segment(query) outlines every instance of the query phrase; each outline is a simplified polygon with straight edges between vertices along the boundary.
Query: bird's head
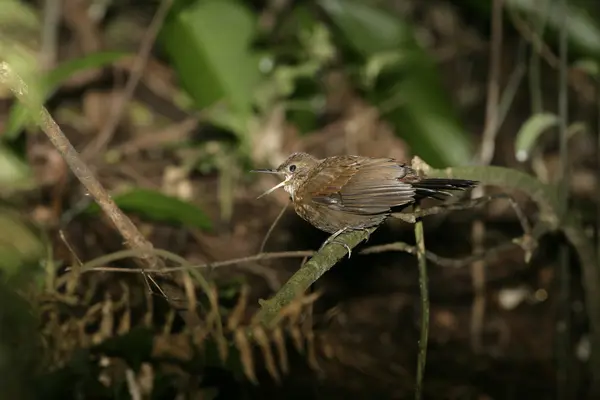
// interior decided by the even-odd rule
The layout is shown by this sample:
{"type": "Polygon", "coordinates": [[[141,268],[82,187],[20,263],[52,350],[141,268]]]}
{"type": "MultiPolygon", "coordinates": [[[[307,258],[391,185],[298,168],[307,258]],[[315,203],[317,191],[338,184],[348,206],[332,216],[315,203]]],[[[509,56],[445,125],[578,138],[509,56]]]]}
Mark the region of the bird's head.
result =
{"type": "Polygon", "coordinates": [[[251,171],[256,172],[277,174],[285,178],[282,182],[263,193],[258,198],[262,197],[283,186],[284,190],[289,193],[293,200],[297,187],[303,182],[303,178],[307,176],[311,169],[319,163],[319,160],[307,153],[298,152],[291,155],[281,164],[275,169],[261,169],[251,171]]]}

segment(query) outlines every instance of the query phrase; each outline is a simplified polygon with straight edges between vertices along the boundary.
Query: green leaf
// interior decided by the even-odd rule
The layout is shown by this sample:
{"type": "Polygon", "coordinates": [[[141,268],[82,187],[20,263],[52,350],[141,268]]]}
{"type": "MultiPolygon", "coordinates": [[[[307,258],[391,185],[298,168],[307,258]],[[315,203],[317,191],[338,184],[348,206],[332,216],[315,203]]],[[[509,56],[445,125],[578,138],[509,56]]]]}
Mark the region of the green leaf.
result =
{"type": "Polygon", "coordinates": [[[222,100],[233,109],[238,117],[245,118],[250,114],[253,102],[255,89],[260,77],[258,65],[259,58],[250,49],[255,30],[255,18],[249,10],[238,2],[225,0],[196,1],[188,7],[176,8],[164,25],[159,36],[161,45],[173,64],[183,87],[193,99],[198,109],[206,108],[222,100]]]}
{"type": "MultiPolygon", "coordinates": [[[[89,69],[102,67],[111,64],[128,55],[130,53],[118,52],[100,52],[98,53],[90,54],[83,57],[65,62],[50,71],[42,77],[41,84],[42,97],[44,101],[49,98],[58,87],[65,81],[77,73],[89,69]]],[[[22,130],[25,124],[30,123],[31,119],[26,108],[21,103],[15,103],[10,112],[6,130],[3,135],[3,140],[12,140],[16,138],[22,130]]]]}
{"type": "Polygon", "coordinates": [[[5,40],[19,43],[29,47],[33,50],[37,50],[39,45],[39,39],[41,28],[41,20],[36,6],[28,4],[20,0],[0,0],[2,11],[0,14],[0,36],[5,40]]]}
{"type": "Polygon", "coordinates": [[[410,145],[411,149],[429,164],[438,168],[469,163],[474,155],[470,138],[466,133],[449,98],[442,85],[435,63],[417,43],[410,26],[390,13],[372,6],[365,2],[349,0],[319,0],[318,2],[329,15],[332,21],[352,50],[363,58],[364,66],[364,75],[369,91],[369,98],[372,103],[377,104],[381,113],[394,127],[397,133],[410,145]]]}
{"type": "Polygon", "coordinates": [[[26,189],[34,186],[34,182],[31,170],[29,166],[23,159],[19,157],[10,149],[4,146],[0,146],[0,187],[5,190],[10,189],[26,189]]]}
{"type": "Polygon", "coordinates": [[[398,49],[410,34],[408,27],[389,14],[364,2],[348,0],[319,0],[319,4],[333,19],[338,28],[345,34],[346,38],[356,50],[366,56],[394,48],[398,49]]]}
{"type": "Polygon", "coordinates": [[[542,133],[552,127],[557,126],[560,120],[559,120],[558,116],[552,113],[539,113],[531,116],[521,127],[516,137],[515,144],[515,155],[518,161],[523,162],[527,160],[538,139],[542,133]]]}
{"type": "MultiPolygon", "coordinates": [[[[157,191],[145,189],[137,188],[113,197],[113,201],[124,211],[137,213],[151,220],[164,222],[177,223],[186,226],[208,230],[212,228],[211,222],[204,212],[194,205],[174,197],[165,195],[157,191]]],[[[92,214],[100,213],[100,208],[96,203],[92,203],[85,212],[92,214]]]]}

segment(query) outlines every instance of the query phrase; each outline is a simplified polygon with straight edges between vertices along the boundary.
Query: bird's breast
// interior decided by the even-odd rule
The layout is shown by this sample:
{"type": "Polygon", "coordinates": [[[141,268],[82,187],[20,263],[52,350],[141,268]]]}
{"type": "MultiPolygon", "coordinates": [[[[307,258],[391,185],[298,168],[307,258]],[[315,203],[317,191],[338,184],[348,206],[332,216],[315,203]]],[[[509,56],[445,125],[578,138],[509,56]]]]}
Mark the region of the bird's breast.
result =
{"type": "Polygon", "coordinates": [[[293,202],[294,200],[295,202],[295,189],[294,185],[290,184],[286,184],[285,186],[284,184],[284,189],[290,196],[293,202]]]}

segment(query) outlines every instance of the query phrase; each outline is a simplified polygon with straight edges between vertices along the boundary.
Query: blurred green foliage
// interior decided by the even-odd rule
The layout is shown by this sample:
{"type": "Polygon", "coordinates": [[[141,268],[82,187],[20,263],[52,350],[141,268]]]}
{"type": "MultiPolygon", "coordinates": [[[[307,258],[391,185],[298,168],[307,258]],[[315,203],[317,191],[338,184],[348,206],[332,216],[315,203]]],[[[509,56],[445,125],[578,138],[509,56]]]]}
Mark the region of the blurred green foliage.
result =
{"type": "Polygon", "coordinates": [[[20,43],[34,50],[37,49],[40,35],[41,20],[35,8],[31,5],[20,0],[0,0],[0,5],[2,8],[0,15],[0,36],[3,41],[11,41],[20,43]]]}
{"type": "Polygon", "coordinates": [[[560,120],[556,114],[550,113],[539,113],[531,116],[521,127],[516,137],[515,144],[515,155],[517,159],[522,162],[528,159],[537,141],[542,133],[553,127],[558,126],[560,120]]]}
{"type": "Polygon", "coordinates": [[[303,86],[313,93],[320,90],[319,84],[311,85],[308,81],[318,80],[318,73],[334,59],[336,52],[347,55],[347,70],[361,70],[364,74],[354,82],[365,91],[372,102],[382,108],[383,115],[392,123],[397,133],[409,143],[414,151],[435,167],[468,163],[472,157],[471,139],[464,131],[450,100],[441,84],[434,62],[416,42],[409,24],[387,11],[364,2],[348,0],[319,0],[316,7],[297,4],[287,21],[282,22],[277,42],[258,31],[255,15],[241,2],[233,0],[188,0],[178,3],[161,32],[161,45],[175,67],[182,85],[194,100],[196,108],[203,109],[221,101],[230,106],[228,127],[245,139],[254,106],[266,110],[279,99],[288,99],[287,105],[295,114],[292,118],[302,124],[311,120],[302,109],[318,114],[314,101],[323,93],[301,94],[303,86]],[[253,44],[254,39],[261,41],[263,53],[259,52],[253,44]],[[296,101],[298,93],[307,103],[296,101]],[[266,75],[262,80],[260,66],[266,75]]]}
{"type": "Polygon", "coordinates": [[[229,0],[207,0],[191,2],[179,2],[167,19],[162,29],[159,40],[177,72],[182,86],[193,99],[198,110],[209,107],[223,100],[231,110],[230,117],[225,123],[226,127],[241,135],[247,131],[254,100],[254,91],[259,81],[259,56],[252,51],[251,44],[256,31],[255,16],[240,2],[229,0]]]}
{"type": "Polygon", "coordinates": [[[466,134],[449,98],[441,83],[438,71],[433,60],[417,43],[411,26],[389,12],[371,6],[364,2],[353,0],[319,0],[319,4],[327,11],[341,34],[333,37],[342,37],[355,52],[361,55],[366,72],[375,70],[379,75],[374,78],[372,73],[368,75],[370,80],[376,80],[368,90],[368,96],[374,104],[378,105],[382,113],[393,125],[395,129],[409,144],[412,150],[432,166],[437,167],[467,164],[472,160],[473,151],[470,137],[466,134]],[[379,68],[372,68],[375,60],[379,68]]]}
{"type": "MultiPolygon", "coordinates": [[[[123,211],[136,213],[145,218],[154,221],[174,223],[184,226],[205,230],[209,230],[213,227],[210,218],[198,207],[190,203],[171,196],[168,196],[158,191],[140,188],[136,188],[114,196],[113,200],[123,211]]],[[[100,213],[100,207],[95,203],[91,203],[85,212],[89,215],[94,215],[100,213]]]]}
{"type": "Polygon", "coordinates": [[[8,147],[0,145],[0,187],[2,188],[1,195],[6,195],[15,190],[28,189],[35,187],[35,183],[33,179],[32,171],[29,164],[21,157],[8,147]]]}
{"type": "MultiPolygon", "coordinates": [[[[552,0],[504,0],[505,6],[511,10],[522,14],[532,21],[543,22],[547,27],[545,39],[556,44],[557,33],[562,25],[566,26],[570,50],[577,52],[579,56],[593,57],[597,60],[600,56],[600,10],[596,1],[582,0],[568,0],[566,16],[562,8],[561,2],[552,0]]],[[[470,0],[464,5],[479,11],[482,18],[489,18],[491,11],[491,1],[470,0]]]]}
{"type": "MultiPolygon", "coordinates": [[[[543,134],[547,132],[551,132],[551,129],[559,127],[560,123],[560,119],[558,115],[548,112],[543,112],[530,116],[523,124],[517,133],[515,144],[515,156],[518,161],[524,162],[530,159],[532,153],[536,151],[540,151],[544,148],[540,143],[540,139],[543,134]]],[[[586,124],[581,122],[575,122],[567,127],[567,138],[570,139],[576,134],[585,132],[587,128],[586,124]]]]}
{"type": "MultiPolygon", "coordinates": [[[[58,66],[49,72],[41,74],[40,91],[40,95],[45,102],[60,86],[65,81],[77,73],[86,70],[108,66],[129,54],[118,52],[100,52],[90,54],[83,57],[67,61],[58,66]]],[[[34,123],[28,114],[28,110],[20,103],[15,103],[11,110],[6,128],[2,136],[3,140],[15,140],[25,125],[34,123]]]]}
{"type": "Polygon", "coordinates": [[[38,232],[21,216],[15,211],[3,205],[0,209],[0,243],[0,274],[5,279],[12,279],[16,277],[20,274],[22,268],[38,262],[43,256],[45,252],[45,247],[38,232]]]}

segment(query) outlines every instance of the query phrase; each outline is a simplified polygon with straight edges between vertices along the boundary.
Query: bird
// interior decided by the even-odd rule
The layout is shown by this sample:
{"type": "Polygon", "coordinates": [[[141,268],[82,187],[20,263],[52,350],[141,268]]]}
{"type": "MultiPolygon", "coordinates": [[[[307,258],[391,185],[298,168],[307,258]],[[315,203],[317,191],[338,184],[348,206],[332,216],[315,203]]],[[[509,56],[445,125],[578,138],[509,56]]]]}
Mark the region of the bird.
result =
{"type": "MultiPolygon", "coordinates": [[[[275,169],[256,169],[251,172],[276,174],[284,178],[281,182],[257,197],[260,198],[282,187],[289,195],[296,214],[316,228],[332,235],[321,247],[333,241],[342,233],[352,230],[363,230],[379,226],[392,214],[425,198],[443,200],[453,195],[451,191],[463,191],[477,186],[477,181],[463,179],[441,178],[431,178],[419,173],[407,164],[391,158],[378,158],[354,155],[340,155],[319,159],[307,153],[297,152],[292,154],[275,169]]],[[[338,241],[340,245],[348,246],[338,241]]]]}

